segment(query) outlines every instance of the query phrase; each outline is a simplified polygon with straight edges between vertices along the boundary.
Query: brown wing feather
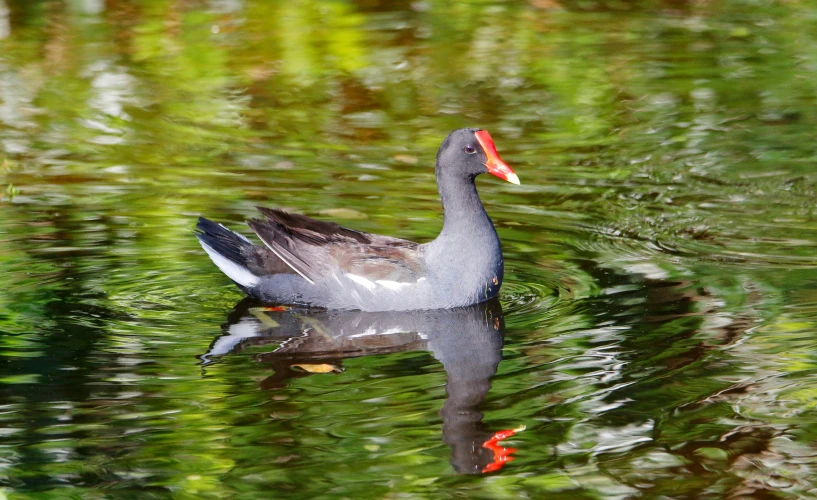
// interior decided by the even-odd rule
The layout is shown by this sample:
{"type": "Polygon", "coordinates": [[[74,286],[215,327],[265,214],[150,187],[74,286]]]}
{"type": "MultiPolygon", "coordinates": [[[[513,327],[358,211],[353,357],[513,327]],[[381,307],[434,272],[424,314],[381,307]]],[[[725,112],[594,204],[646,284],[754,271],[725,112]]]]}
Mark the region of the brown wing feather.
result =
{"type": "Polygon", "coordinates": [[[416,248],[400,248],[389,246],[370,245],[351,247],[336,247],[332,249],[333,256],[337,262],[339,268],[345,272],[364,277],[371,280],[387,280],[401,282],[416,280],[422,273],[422,261],[416,248]]]}
{"type": "Polygon", "coordinates": [[[298,274],[294,270],[272,252],[268,247],[255,245],[242,248],[242,253],[251,272],[258,276],[287,273],[290,274],[298,274]]]}
{"type": "Polygon", "coordinates": [[[314,271],[307,262],[301,259],[298,254],[297,241],[287,235],[281,225],[274,225],[266,221],[262,221],[258,219],[253,219],[247,223],[251,228],[273,253],[288,265],[296,272],[309,281],[314,282],[318,277],[314,271]]]}
{"type": "Polygon", "coordinates": [[[256,207],[269,221],[279,225],[291,234],[313,244],[327,243],[345,239],[352,240],[358,243],[369,244],[371,240],[366,233],[342,227],[333,222],[322,221],[298,214],[292,214],[276,209],[261,207],[256,207]]]}
{"type": "Polygon", "coordinates": [[[308,243],[316,245],[326,243],[347,241],[367,245],[403,247],[408,248],[415,248],[418,244],[408,240],[369,233],[343,227],[336,223],[323,221],[299,214],[293,214],[277,209],[256,206],[259,212],[267,218],[269,222],[279,225],[289,234],[308,243]]]}
{"type": "Polygon", "coordinates": [[[347,272],[372,279],[385,279],[400,281],[416,278],[422,267],[420,257],[417,251],[418,244],[410,241],[362,232],[342,227],[335,223],[316,220],[309,217],[269,208],[257,207],[267,220],[254,219],[248,222],[250,226],[271,251],[295,272],[312,282],[336,270],[347,272]]]}

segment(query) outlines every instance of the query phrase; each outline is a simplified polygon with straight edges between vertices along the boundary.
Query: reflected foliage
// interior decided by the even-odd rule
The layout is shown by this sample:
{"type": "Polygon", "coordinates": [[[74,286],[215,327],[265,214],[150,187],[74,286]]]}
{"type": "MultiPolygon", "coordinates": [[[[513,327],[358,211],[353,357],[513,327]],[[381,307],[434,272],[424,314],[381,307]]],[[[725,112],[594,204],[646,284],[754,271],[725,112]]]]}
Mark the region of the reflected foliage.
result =
{"type": "Polygon", "coordinates": [[[133,0],[0,0],[0,422],[0,494],[28,497],[315,497],[622,498],[792,498],[813,495],[815,485],[815,326],[817,322],[815,188],[816,8],[806,1],[605,0],[318,2],[133,0]],[[370,319],[355,318],[358,338],[330,333],[345,321],[326,312],[237,310],[224,322],[240,295],[210,263],[191,234],[199,213],[238,228],[256,204],[273,205],[367,231],[427,242],[442,225],[432,165],[436,149],[449,130],[466,126],[486,127],[522,181],[520,189],[480,178],[479,190],[503,240],[506,268],[501,310],[454,319],[425,315],[378,330],[370,319]],[[523,425],[528,429],[503,441],[514,460],[483,475],[498,454],[482,445],[494,432],[523,425]],[[489,316],[505,322],[492,337],[489,316]]]}

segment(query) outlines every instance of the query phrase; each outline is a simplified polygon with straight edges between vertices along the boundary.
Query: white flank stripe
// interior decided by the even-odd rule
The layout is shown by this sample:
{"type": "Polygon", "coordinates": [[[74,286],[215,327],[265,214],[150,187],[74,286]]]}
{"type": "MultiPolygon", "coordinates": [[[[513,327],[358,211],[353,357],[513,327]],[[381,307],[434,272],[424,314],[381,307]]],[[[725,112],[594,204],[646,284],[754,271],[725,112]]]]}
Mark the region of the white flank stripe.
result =
{"type": "Polygon", "coordinates": [[[393,291],[398,291],[403,288],[412,284],[410,283],[402,282],[398,282],[386,280],[377,280],[376,283],[393,291]]]}
{"type": "Polygon", "coordinates": [[[376,287],[375,283],[367,279],[360,276],[349,273],[345,273],[346,277],[361,285],[365,287],[369,290],[374,290],[376,287]]]}
{"type": "Polygon", "coordinates": [[[250,287],[255,286],[258,282],[260,278],[253,274],[246,268],[237,264],[222,256],[211,247],[200,240],[200,243],[205,251],[220,270],[232,280],[237,283],[245,287],[250,287]]]}
{"type": "Polygon", "coordinates": [[[366,336],[379,335],[389,335],[393,334],[410,333],[405,330],[400,328],[395,328],[379,332],[375,328],[371,327],[364,332],[356,334],[351,335],[347,338],[358,338],[366,336]]]}

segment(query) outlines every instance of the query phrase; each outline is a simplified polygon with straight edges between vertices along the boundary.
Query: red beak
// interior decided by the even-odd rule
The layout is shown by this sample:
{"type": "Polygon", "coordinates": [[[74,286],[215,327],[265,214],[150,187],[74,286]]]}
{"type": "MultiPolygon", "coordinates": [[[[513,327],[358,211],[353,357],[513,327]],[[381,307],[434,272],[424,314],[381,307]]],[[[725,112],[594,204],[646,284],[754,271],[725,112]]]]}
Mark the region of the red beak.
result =
{"type": "Polygon", "coordinates": [[[489,173],[503,180],[519,185],[520,183],[518,176],[513,171],[499,156],[493,141],[489,133],[483,130],[480,130],[474,133],[476,137],[486,155],[487,159],[485,165],[489,173]]]}

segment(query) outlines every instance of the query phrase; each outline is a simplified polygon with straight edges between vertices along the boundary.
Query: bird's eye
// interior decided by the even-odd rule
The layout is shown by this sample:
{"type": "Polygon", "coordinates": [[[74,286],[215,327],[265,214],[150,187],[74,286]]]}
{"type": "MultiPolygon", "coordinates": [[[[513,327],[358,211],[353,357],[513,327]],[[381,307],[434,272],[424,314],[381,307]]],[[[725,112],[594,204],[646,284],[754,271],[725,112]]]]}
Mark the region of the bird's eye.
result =
{"type": "Polygon", "coordinates": [[[476,151],[476,149],[474,145],[472,144],[468,144],[464,146],[464,152],[468,154],[474,154],[476,151]]]}

